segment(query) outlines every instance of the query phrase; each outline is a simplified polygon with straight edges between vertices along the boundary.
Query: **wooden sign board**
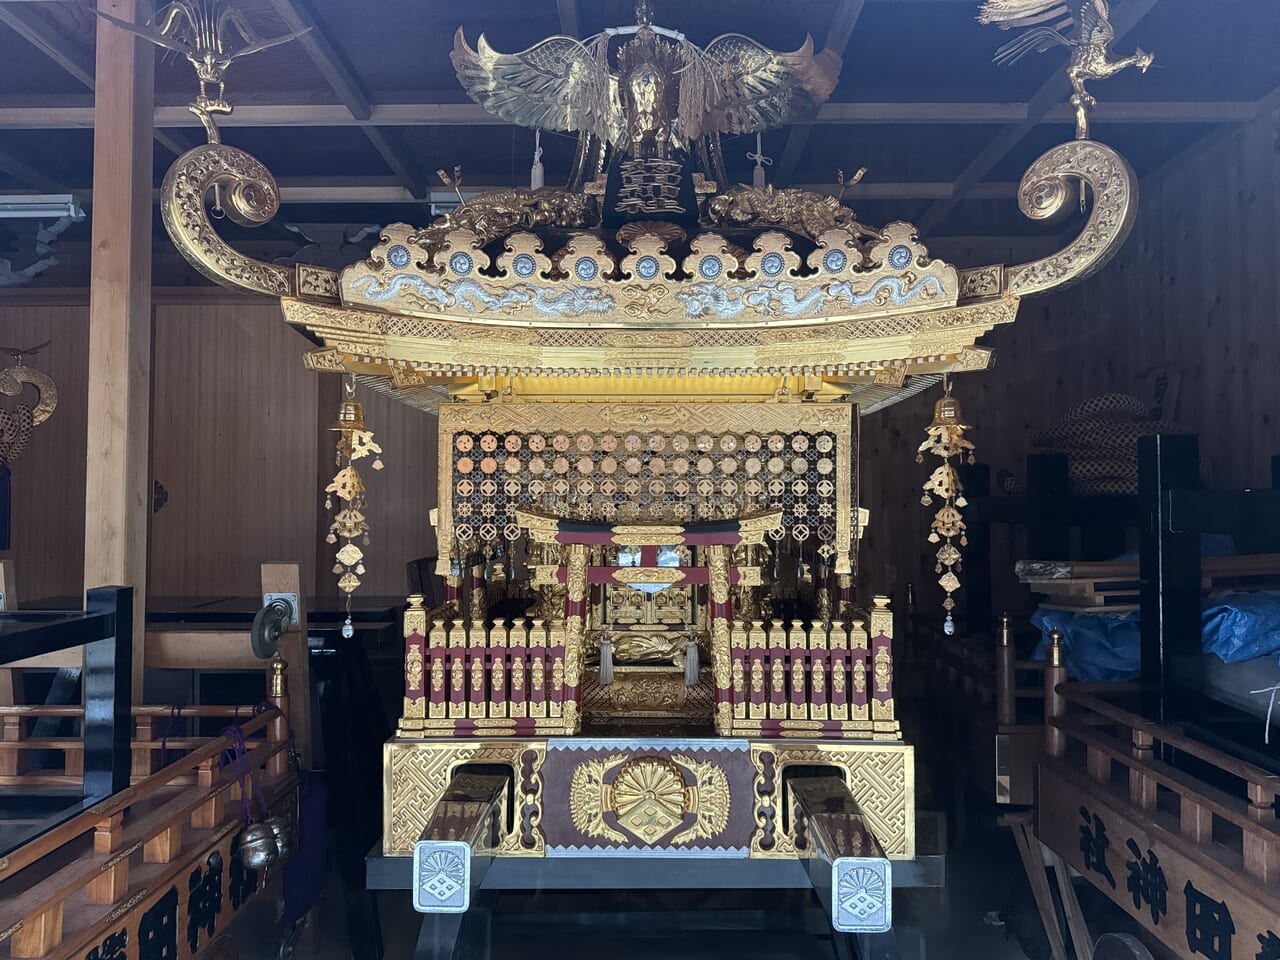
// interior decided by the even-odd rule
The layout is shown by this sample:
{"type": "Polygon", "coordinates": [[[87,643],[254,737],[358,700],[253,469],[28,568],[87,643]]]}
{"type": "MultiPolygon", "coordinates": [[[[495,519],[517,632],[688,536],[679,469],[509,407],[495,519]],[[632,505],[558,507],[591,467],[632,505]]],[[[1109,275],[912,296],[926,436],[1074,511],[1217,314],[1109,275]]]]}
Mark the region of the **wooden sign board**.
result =
{"type": "Polygon", "coordinates": [[[1180,835],[1175,812],[1142,810],[1059,760],[1040,762],[1037,836],[1050,848],[1181,958],[1217,960],[1280,960],[1280,899],[1276,891],[1247,876],[1225,847],[1194,843],[1180,835]]]}

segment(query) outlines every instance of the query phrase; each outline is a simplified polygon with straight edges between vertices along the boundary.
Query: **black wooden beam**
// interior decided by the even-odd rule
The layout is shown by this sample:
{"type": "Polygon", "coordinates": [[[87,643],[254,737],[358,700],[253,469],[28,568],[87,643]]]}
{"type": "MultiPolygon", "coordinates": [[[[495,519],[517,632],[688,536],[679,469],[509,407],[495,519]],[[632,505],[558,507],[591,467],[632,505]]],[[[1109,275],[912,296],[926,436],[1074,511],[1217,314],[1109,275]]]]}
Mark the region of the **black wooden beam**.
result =
{"type": "MultiPolygon", "coordinates": [[[[356,121],[368,121],[372,115],[373,105],[346,58],[333,44],[317,23],[303,0],[271,0],[273,7],[289,31],[307,30],[295,42],[300,43],[316,67],[356,121]]],[[[396,133],[365,125],[362,129],[378,153],[412,196],[419,198],[425,196],[427,179],[396,133]]]]}

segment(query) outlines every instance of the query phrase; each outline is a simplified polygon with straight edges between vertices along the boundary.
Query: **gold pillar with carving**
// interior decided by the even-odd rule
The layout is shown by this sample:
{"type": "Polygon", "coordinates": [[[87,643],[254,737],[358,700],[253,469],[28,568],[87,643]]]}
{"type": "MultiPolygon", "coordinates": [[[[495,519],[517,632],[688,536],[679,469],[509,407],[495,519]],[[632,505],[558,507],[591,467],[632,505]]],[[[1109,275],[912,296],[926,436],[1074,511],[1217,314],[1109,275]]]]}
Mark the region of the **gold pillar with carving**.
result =
{"type": "Polygon", "coordinates": [[[732,684],[730,658],[730,633],[732,613],[730,602],[730,549],[723,545],[710,545],[707,549],[709,592],[709,613],[713,677],[715,689],[715,721],[717,734],[730,735],[732,723],[732,684]]]}
{"type": "Polygon", "coordinates": [[[584,637],[588,590],[587,573],[589,556],[587,546],[583,544],[572,544],[567,548],[565,618],[565,684],[562,709],[566,731],[575,734],[579,732],[581,720],[578,710],[578,706],[584,657],[584,637]]]}

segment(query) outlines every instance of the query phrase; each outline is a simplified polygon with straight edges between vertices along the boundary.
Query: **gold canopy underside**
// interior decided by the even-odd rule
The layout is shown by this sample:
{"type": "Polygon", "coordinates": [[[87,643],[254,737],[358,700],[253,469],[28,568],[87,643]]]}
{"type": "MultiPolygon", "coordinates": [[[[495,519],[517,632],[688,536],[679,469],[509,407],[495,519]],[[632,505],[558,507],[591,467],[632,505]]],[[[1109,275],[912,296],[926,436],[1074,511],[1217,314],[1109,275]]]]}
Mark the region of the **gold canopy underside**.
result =
{"type": "MultiPolygon", "coordinates": [[[[855,385],[901,388],[909,375],[987,368],[992,353],[975,345],[979,336],[1016,317],[1019,299],[1007,297],[939,310],[857,321],[819,323],[800,327],[660,330],[516,328],[413,318],[290,299],[281,301],[287,320],[324,343],[326,348],[307,355],[310,368],[376,376],[403,390],[445,387],[455,399],[543,398],[592,400],[630,396],[694,400],[836,399],[851,394],[855,385]]],[[[428,389],[427,406],[442,394],[428,389]]]]}

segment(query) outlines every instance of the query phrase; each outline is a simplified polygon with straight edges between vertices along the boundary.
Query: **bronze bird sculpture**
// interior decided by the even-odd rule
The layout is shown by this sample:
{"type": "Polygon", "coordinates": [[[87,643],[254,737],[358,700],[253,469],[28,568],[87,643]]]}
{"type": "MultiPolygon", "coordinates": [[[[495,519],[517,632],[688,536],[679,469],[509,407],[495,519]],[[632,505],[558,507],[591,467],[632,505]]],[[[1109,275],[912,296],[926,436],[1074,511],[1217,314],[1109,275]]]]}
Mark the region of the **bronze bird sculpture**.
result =
{"type": "Polygon", "coordinates": [[[676,151],[686,151],[702,137],[750,133],[809,118],[834,90],[842,60],[832,49],[815,54],[811,37],[794,52],[777,52],[739,34],[724,34],[700,48],[678,32],[654,25],[649,0],[639,0],[634,26],[609,29],[584,40],[561,36],[548,38],[522,52],[507,55],[493,50],[482,35],[472,50],[459,28],[451,58],[463,89],[490,113],[523,126],[588,135],[629,157],[667,159],[676,151]],[[611,53],[611,44],[624,41],[621,48],[611,53]]]}
{"type": "Polygon", "coordinates": [[[1089,81],[1108,78],[1127,68],[1137,66],[1144,74],[1154,61],[1154,54],[1139,49],[1129,57],[1115,57],[1110,49],[1115,37],[1106,0],[984,0],[977,19],[984,24],[997,24],[1002,30],[1025,29],[1024,33],[997,49],[995,62],[1006,65],[1014,63],[1031,52],[1041,53],[1060,45],[1072,50],[1068,74],[1074,92],[1071,101],[1076,113],[1078,139],[1089,139],[1089,111],[1098,103],[1085,87],[1089,81]]]}
{"type": "Polygon", "coordinates": [[[225,99],[225,72],[235,60],[266,50],[297,38],[308,31],[309,27],[280,36],[264,38],[253,27],[240,9],[219,0],[175,0],[158,10],[154,17],[143,24],[130,23],[98,10],[100,17],[165,49],[184,56],[194,67],[199,83],[200,95],[189,107],[205,127],[211,143],[221,142],[212,114],[230,114],[232,109],[225,99]],[[239,34],[241,44],[233,49],[229,43],[231,27],[239,34]],[[209,84],[217,84],[217,97],[209,98],[209,84]]]}

